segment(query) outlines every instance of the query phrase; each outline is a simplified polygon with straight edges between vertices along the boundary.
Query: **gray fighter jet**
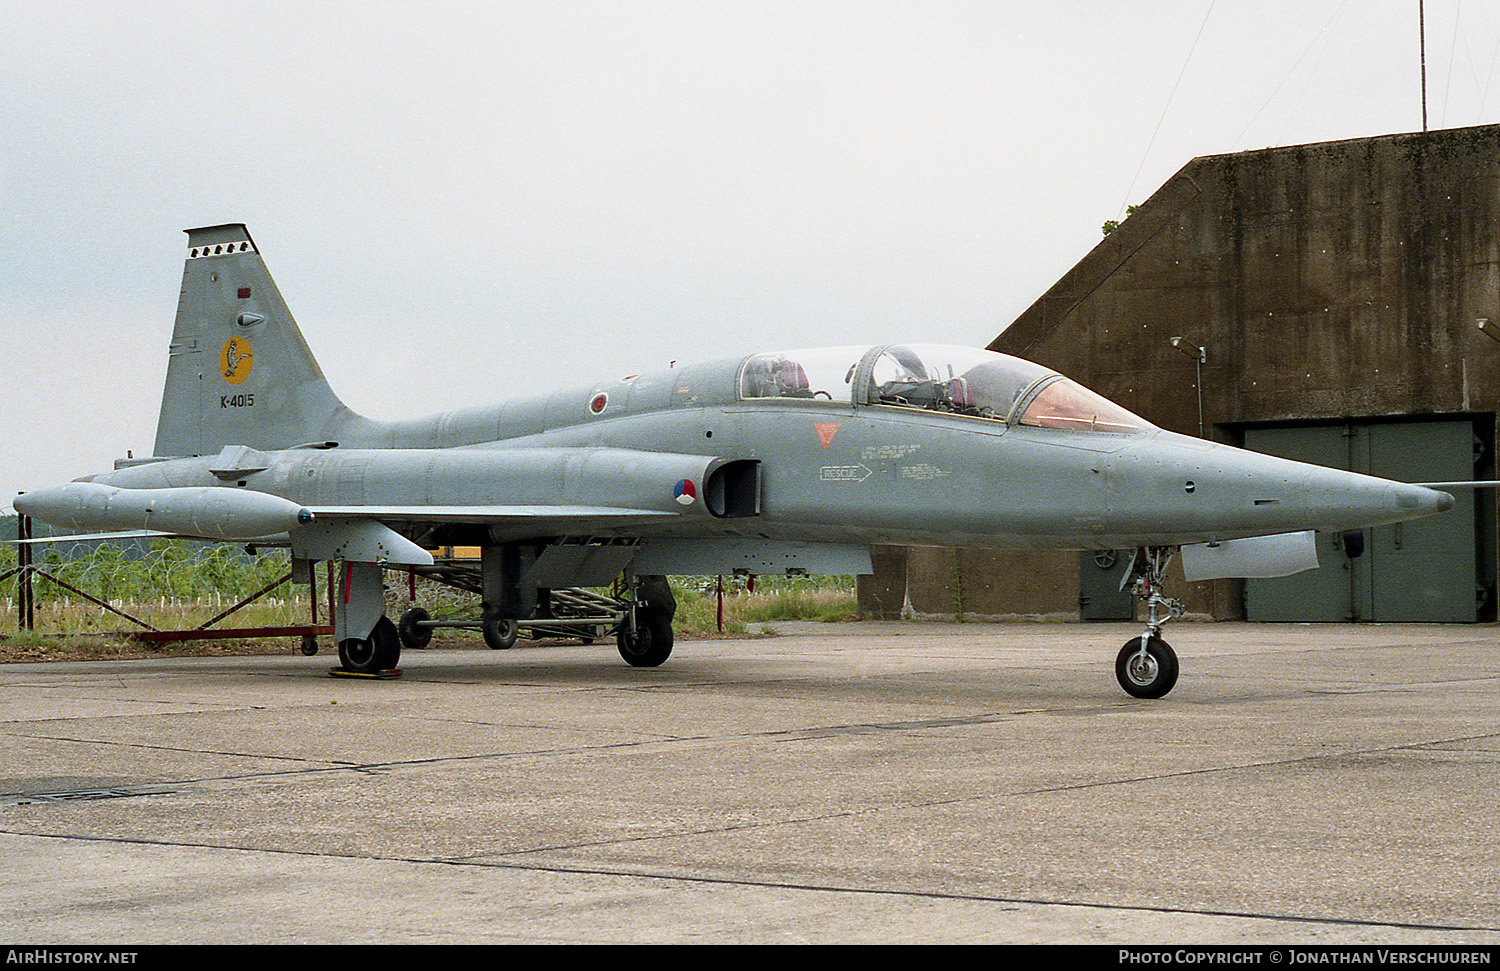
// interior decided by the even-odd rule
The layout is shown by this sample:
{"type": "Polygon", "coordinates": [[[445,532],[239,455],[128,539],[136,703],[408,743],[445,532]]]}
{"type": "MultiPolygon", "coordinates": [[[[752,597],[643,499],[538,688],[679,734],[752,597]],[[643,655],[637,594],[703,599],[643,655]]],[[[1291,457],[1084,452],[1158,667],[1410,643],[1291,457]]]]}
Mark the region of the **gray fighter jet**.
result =
{"type": "Polygon", "coordinates": [[[509,402],[387,423],[353,414],[332,391],[242,224],[191,229],[153,457],[119,461],[115,470],[27,494],[14,501],[18,511],[70,530],[138,530],[215,540],[288,545],[296,560],[339,563],[334,636],[344,668],[369,673],[396,667],[402,648],[430,636],[432,621],[419,611],[398,626],[383,614],[382,575],[387,565],[402,565],[454,583],[430,551],[448,544],[481,546],[480,570],[469,586],[484,597],[482,629],[491,646],[507,646],[519,620],[548,615],[553,591],[607,584],[623,574],[627,599],[612,619],[621,655],[633,666],[658,666],[671,652],[674,603],[666,575],[870,573],[871,544],[1022,549],[1135,549],[1125,580],[1149,608],[1144,632],[1120,649],[1115,670],[1126,692],[1160,698],[1177,680],[1178,664],[1160,629],[1181,608],[1161,593],[1163,570],[1179,547],[1193,577],[1282,574],[1315,565],[1310,531],[1350,531],[1424,516],[1450,508],[1453,497],[1431,489],[1288,461],[1168,432],[1045,367],[988,351],[920,344],[772,352],[525,394],[509,402]]]}

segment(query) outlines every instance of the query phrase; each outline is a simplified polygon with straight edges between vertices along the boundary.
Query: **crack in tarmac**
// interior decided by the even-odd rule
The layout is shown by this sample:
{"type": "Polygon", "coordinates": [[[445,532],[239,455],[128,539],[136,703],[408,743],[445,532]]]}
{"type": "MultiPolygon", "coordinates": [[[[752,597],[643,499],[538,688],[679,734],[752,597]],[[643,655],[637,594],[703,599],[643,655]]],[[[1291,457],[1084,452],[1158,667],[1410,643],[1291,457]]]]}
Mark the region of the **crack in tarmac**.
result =
{"type": "Polygon", "coordinates": [[[795,891],[846,896],[859,895],[940,901],[990,903],[1016,910],[1025,906],[1070,908],[1114,912],[1196,916],[1341,927],[1386,928],[1425,931],[1468,932],[1500,932],[1500,926],[1447,924],[1250,912],[1202,908],[1118,904],[900,888],[873,888],[787,881],[743,879],[634,870],[614,870],[602,868],[486,861],[473,858],[439,858],[307,851],[131,837],[107,837],[64,834],[39,834],[0,829],[0,834],[20,837],[109,844],[211,850],[319,859],[337,859],[430,866],[443,866],[653,881],[738,888],[795,891]]]}

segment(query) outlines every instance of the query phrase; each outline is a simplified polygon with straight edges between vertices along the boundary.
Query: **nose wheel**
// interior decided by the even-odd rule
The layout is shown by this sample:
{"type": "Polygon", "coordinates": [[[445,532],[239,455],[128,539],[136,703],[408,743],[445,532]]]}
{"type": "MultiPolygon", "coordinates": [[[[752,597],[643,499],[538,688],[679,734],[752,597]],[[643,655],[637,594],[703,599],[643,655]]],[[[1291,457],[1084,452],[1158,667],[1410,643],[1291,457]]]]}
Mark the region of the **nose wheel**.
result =
{"type": "Polygon", "coordinates": [[[1170,692],[1177,682],[1179,671],[1178,659],[1172,648],[1163,640],[1153,635],[1142,635],[1126,643],[1117,656],[1115,667],[1118,681],[1124,690],[1133,697],[1146,698],[1160,698],[1170,692]]]}

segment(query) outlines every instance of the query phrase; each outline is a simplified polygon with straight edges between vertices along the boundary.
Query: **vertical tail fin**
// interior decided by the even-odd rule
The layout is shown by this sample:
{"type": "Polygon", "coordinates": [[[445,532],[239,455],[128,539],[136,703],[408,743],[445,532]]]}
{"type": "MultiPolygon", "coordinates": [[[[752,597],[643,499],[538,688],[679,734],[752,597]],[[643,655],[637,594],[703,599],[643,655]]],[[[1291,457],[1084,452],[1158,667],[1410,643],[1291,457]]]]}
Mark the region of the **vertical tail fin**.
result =
{"type": "Polygon", "coordinates": [[[332,391],[267,270],[244,224],[232,224],[188,230],[189,246],[172,340],[154,451],[157,456],[209,455],[230,444],[262,448],[279,448],[336,437],[337,430],[355,417],[332,391]]]}

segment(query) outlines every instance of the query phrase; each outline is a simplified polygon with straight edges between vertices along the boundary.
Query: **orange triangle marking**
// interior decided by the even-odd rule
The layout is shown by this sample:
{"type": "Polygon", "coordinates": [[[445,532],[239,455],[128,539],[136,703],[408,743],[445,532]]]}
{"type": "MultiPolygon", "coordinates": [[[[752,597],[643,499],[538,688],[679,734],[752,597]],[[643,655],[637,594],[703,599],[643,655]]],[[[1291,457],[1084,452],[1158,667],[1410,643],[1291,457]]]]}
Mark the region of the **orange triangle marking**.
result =
{"type": "Polygon", "coordinates": [[[828,449],[834,437],[841,427],[841,423],[816,423],[815,428],[820,442],[824,450],[828,449]]]}

